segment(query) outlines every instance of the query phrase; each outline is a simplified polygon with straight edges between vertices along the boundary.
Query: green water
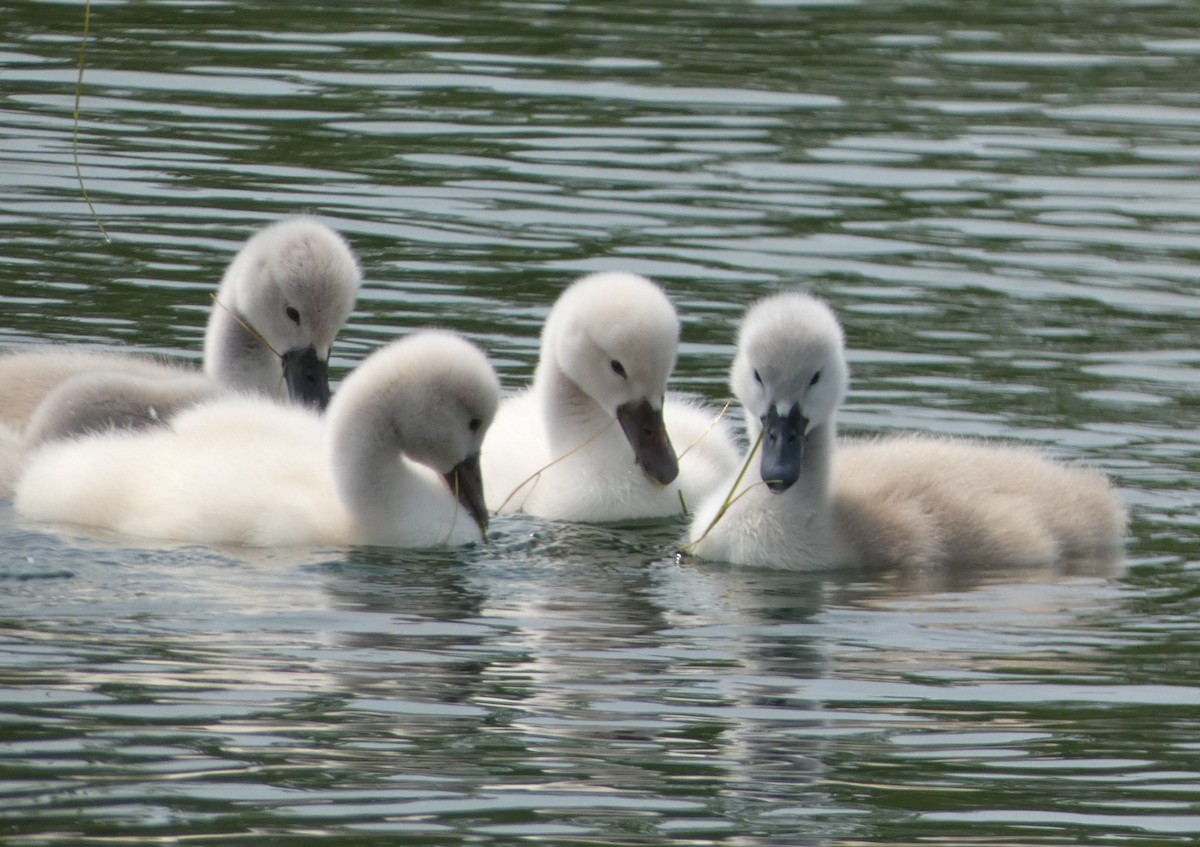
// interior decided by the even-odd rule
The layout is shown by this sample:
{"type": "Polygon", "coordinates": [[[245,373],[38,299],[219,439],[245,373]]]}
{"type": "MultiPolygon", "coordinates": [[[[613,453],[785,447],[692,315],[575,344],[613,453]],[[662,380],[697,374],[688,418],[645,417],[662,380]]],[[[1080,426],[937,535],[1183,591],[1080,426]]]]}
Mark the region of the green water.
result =
{"type": "Polygon", "coordinates": [[[1111,473],[1133,513],[1126,563],[1116,573],[980,572],[970,567],[879,576],[778,574],[674,561],[682,524],[590,527],[499,517],[482,548],[427,555],[377,550],[254,553],[90,539],[20,522],[0,503],[0,840],[14,844],[323,844],[1052,845],[1192,845],[1200,834],[1200,541],[1197,537],[1200,273],[1200,37],[1192,2],[473,2],[332,4],[119,2],[93,4],[78,137],[79,164],[110,245],[83,203],[71,149],[83,6],[9,0],[0,18],[0,345],[121,345],[196,361],[211,290],[238,245],[260,224],[306,210],[341,228],[361,255],[369,282],[334,352],[339,375],[384,341],[428,323],[454,327],[485,346],[509,387],[530,378],[542,319],[558,290],[580,273],[614,266],[650,274],[667,288],[685,324],[676,386],[723,403],[736,318],[759,295],[793,285],[822,293],[841,313],[851,348],[853,388],[843,419],[847,432],[917,430],[1020,439],[1111,473]]]}

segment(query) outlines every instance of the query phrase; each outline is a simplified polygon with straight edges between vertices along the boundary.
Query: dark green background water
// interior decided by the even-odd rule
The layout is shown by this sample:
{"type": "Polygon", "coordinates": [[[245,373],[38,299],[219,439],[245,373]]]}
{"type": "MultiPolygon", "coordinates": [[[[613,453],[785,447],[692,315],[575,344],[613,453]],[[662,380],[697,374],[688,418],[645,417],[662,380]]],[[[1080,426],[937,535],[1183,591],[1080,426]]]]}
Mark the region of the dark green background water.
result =
{"type": "Polygon", "coordinates": [[[878,576],[778,574],[674,562],[681,524],[587,527],[498,518],[487,547],[432,555],[379,551],[243,553],[80,539],[19,522],[0,505],[0,838],[7,843],[431,844],[952,845],[1193,844],[1200,833],[1200,543],[1197,539],[1200,273],[1200,8],[1191,2],[618,2],[96,3],[78,134],[83,176],[112,242],[105,244],[83,201],[72,163],[72,114],[84,9],[76,4],[9,0],[0,11],[0,335],[5,347],[62,341],[135,347],[196,361],[210,294],[231,254],[257,226],[291,212],[312,211],[345,232],[362,256],[369,283],[336,351],[340,373],[384,340],[431,323],[455,327],[485,345],[509,386],[529,379],[542,318],[560,288],[582,272],[616,266],[652,275],[668,289],[685,323],[677,385],[723,402],[734,323],[748,302],[787,285],[820,291],[843,315],[855,380],[843,423],[849,432],[914,429],[1022,439],[1111,472],[1134,514],[1126,564],[1118,573],[980,573],[971,568],[878,576]]]}

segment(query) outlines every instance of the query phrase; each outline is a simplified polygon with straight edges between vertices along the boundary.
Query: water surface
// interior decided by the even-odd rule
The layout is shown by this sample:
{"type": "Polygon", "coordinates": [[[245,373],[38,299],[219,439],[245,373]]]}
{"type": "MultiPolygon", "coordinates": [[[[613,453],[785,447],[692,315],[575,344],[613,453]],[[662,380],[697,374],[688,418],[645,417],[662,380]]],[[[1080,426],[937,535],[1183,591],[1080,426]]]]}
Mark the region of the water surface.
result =
{"type": "Polygon", "coordinates": [[[339,374],[386,340],[432,322],[460,330],[485,346],[509,387],[529,380],[542,319],[561,286],[585,271],[618,267],[652,275],[667,288],[685,324],[676,386],[722,403],[737,316],[760,295],[795,285],[829,297],[845,321],[854,371],[846,431],[920,430],[1021,440],[1110,472],[1133,511],[1131,536],[1121,569],[982,573],[971,567],[879,575],[770,573],[674,560],[681,523],[594,527],[497,518],[488,545],[454,552],[216,550],[90,538],[21,522],[0,506],[0,835],[13,844],[268,843],[839,845],[862,844],[1192,844],[1200,832],[1200,693],[1197,567],[1200,221],[1200,43],[1191,6],[1134,2],[649,2],[327,4],[116,2],[93,5],[78,136],[79,162],[109,244],[82,200],[71,151],[82,7],[14,0],[0,15],[0,344],[120,345],[196,361],[211,291],[231,255],[254,228],[288,213],[313,212],[345,232],[361,255],[369,283],[335,351],[339,374]]]}

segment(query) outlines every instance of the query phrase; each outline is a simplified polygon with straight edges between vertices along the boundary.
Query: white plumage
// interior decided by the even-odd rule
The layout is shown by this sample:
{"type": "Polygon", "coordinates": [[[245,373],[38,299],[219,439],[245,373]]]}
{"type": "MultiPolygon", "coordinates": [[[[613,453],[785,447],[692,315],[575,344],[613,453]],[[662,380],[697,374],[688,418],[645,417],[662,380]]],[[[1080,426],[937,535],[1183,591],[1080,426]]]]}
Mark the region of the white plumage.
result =
{"type": "Polygon", "coordinates": [[[206,331],[204,349],[204,371],[220,386],[278,396],[290,395],[323,407],[329,399],[327,365],[333,342],[353,309],[362,277],[355,255],[340,234],[315,219],[298,216],[270,225],[253,236],[233,259],[222,280],[206,331]]]}
{"type": "Polygon", "coordinates": [[[583,277],[565,290],[551,310],[542,333],[540,357],[531,387],[503,401],[484,454],[483,469],[491,508],[502,513],[520,511],[547,518],[598,522],[681,514],[681,491],[689,507],[710,491],[738,460],[738,448],[725,421],[712,425],[717,413],[683,397],[666,397],[667,380],[676,362],[679,326],[675,310],[661,289],[641,276],[623,272],[604,272],[583,277]],[[679,459],[675,453],[696,445],[679,459]]]}
{"type": "MultiPolygon", "coordinates": [[[[353,308],[363,276],[351,248],[339,234],[314,218],[296,217],[277,222],[257,232],[245,243],[226,269],[209,317],[204,346],[204,370],[218,386],[282,397],[289,393],[321,406],[328,400],[327,361],[334,340],[353,308]]],[[[0,356],[0,422],[21,430],[46,395],[63,381],[79,374],[117,371],[144,377],[173,379],[194,371],[148,357],[106,352],[55,348],[15,352],[0,356]]],[[[131,396],[130,406],[141,405],[131,396]]]]}
{"type": "Polygon", "coordinates": [[[167,427],[133,431],[112,431],[52,443],[34,451],[16,488],[16,512],[34,520],[101,528],[136,537],[259,546],[376,544],[411,547],[454,545],[480,540],[487,521],[478,468],[480,446],[500,397],[495,373],[479,349],[451,333],[424,331],[395,342],[371,355],[344,381],[324,420],[317,411],[249,395],[232,395],[182,411],[167,427]]]}
{"type": "Polygon", "coordinates": [[[324,408],[329,398],[327,362],[334,339],[353,308],[362,275],[352,249],[338,233],[313,218],[297,217],[268,226],[250,238],[228,266],[210,314],[204,352],[204,373],[145,356],[64,348],[15,352],[0,356],[0,423],[18,437],[0,440],[0,492],[10,491],[26,451],[50,439],[111,428],[134,428],[161,423],[179,411],[223,391],[238,390],[289,398],[324,408]]]}
{"type": "Polygon", "coordinates": [[[849,384],[839,321],[824,303],[801,292],[772,296],[751,308],[744,319],[731,375],[732,388],[744,407],[752,445],[763,434],[761,449],[736,490],[739,495],[722,517],[717,518],[736,473],[695,514],[686,549],[702,558],[752,565],[801,569],[843,566],[874,567],[949,563],[980,566],[1035,565],[1077,557],[1114,555],[1121,547],[1127,516],[1107,478],[1095,471],[1054,461],[1031,449],[930,436],[896,436],[838,444],[835,417],[849,384]]]}

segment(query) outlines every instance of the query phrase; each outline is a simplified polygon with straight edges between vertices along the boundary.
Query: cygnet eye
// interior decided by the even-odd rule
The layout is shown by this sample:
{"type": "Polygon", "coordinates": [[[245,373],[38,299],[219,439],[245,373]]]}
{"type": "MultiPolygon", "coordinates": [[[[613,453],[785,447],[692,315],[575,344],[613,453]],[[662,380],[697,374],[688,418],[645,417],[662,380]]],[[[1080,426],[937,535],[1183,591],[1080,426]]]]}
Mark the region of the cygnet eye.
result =
{"type": "Polygon", "coordinates": [[[468,426],[471,432],[474,433],[478,431],[482,425],[481,419],[477,418],[472,418],[469,422],[468,426]]]}
{"type": "Polygon", "coordinates": [[[301,317],[299,312],[294,306],[288,306],[285,310],[285,314],[291,321],[297,325],[299,325],[301,321],[301,317]]]}
{"type": "Polygon", "coordinates": [[[618,360],[614,359],[610,361],[610,364],[612,371],[623,379],[627,379],[627,374],[623,365],[618,360]]]}
{"type": "Polygon", "coordinates": [[[763,381],[758,371],[755,369],[753,372],[753,376],[755,381],[759,386],[763,385],[763,381]]]}
{"type": "Polygon", "coordinates": [[[821,372],[817,370],[814,374],[809,384],[811,388],[811,386],[815,386],[819,381],[821,376],[821,372]]]}

